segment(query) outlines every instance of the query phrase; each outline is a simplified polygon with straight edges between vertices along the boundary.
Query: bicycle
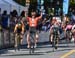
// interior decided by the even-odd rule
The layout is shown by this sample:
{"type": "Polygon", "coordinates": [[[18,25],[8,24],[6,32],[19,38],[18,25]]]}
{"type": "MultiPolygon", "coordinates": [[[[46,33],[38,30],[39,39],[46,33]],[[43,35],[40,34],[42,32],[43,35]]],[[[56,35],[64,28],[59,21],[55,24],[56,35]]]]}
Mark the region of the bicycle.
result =
{"type": "Polygon", "coordinates": [[[67,47],[68,45],[71,41],[72,37],[72,32],[69,30],[67,30],[66,33],[66,37],[67,47]]]}
{"type": "Polygon", "coordinates": [[[58,35],[57,34],[53,34],[52,44],[53,50],[53,51],[58,48],[58,35]]]}
{"type": "Polygon", "coordinates": [[[74,44],[75,42],[75,32],[72,32],[72,38],[74,38],[74,44]]]}
{"type": "Polygon", "coordinates": [[[34,49],[35,42],[34,44],[35,40],[35,34],[37,33],[33,32],[30,32],[30,38],[31,42],[30,40],[31,45],[30,43],[29,54],[30,54],[34,53],[35,47],[34,49]]]}

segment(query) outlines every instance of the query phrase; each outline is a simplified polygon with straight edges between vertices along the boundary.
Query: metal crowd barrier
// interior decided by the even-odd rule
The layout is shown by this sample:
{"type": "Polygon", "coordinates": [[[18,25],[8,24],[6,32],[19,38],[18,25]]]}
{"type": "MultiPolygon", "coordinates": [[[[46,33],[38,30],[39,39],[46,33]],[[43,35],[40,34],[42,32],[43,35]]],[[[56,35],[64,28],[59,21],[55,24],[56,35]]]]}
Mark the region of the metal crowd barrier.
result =
{"type": "Polygon", "coordinates": [[[0,32],[0,49],[12,47],[14,46],[14,40],[15,38],[14,33],[9,30],[3,30],[1,31],[0,32]]]}

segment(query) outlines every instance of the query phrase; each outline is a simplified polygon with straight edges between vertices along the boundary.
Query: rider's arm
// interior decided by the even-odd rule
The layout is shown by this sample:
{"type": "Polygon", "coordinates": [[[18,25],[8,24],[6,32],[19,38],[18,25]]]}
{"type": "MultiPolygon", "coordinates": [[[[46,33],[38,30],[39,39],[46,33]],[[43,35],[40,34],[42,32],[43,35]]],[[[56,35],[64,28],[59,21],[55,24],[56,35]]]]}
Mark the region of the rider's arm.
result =
{"type": "Polygon", "coordinates": [[[17,24],[15,25],[14,34],[16,32],[18,25],[17,24]]]}
{"type": "Polygon", "coordinates": [[[75,25],[73,26],[72,27],[72,32],[75,32],[75,28],[74,30],[75,26],[75,25]]]}
{"type": "Polygon", "coordinates": [[[36,18],[41,19],[42,17],[42,11],[39,17],[36,18]]]}
{"type": "Polygon", "coordinates": [[[52,33],[53,26],[51,26],[50,29],[50,33],[52,33]]]}

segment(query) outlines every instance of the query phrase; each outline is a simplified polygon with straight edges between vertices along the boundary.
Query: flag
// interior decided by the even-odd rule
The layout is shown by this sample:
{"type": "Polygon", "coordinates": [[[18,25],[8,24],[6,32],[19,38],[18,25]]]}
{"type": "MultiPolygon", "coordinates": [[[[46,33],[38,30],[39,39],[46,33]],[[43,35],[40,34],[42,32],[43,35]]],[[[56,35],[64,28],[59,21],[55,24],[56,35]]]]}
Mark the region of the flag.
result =
{"type": "Polygon", "coordinates": [[[63,0],[63,14],[68,14],[69,2],[69,0],[63,0]]]}

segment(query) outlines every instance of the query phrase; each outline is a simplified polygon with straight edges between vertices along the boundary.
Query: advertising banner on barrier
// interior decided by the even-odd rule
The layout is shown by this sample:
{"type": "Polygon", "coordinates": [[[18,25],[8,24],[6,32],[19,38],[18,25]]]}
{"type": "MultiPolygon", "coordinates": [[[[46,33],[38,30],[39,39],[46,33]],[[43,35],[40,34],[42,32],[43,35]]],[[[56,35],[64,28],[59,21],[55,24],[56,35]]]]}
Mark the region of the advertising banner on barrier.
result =
{"type": "Polygon", "coordinates": [[[69,0],[63,0],[63,15],[66,14],[68,14],[69,2],[69,0]]]}

